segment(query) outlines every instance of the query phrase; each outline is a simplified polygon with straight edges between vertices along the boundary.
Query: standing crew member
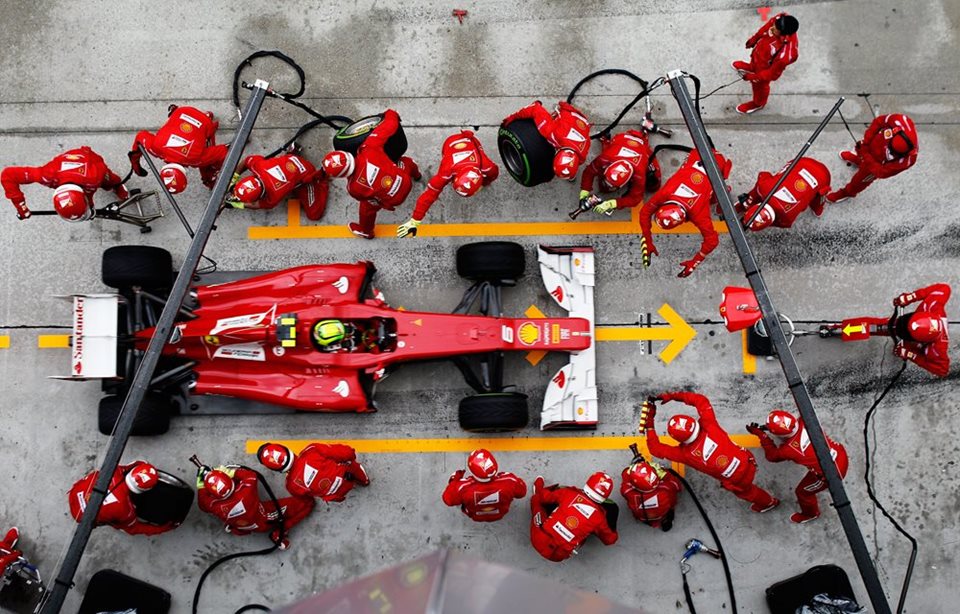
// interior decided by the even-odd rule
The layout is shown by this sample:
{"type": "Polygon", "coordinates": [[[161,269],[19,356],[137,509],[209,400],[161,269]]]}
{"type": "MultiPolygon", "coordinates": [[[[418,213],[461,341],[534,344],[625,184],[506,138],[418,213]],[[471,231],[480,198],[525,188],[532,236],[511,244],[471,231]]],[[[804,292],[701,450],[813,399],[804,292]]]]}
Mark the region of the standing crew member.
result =
{"type": "Polygon", "coordinates": [[[508,513],[512,500],[526,497],[527,487],[523,480],[510,472],[498,472],[498,464],[493,455],[485,449],[477,449],[468,456],[467,466],[472,476],[465,476],[465,471],[461,468],[451,475],[442,496],[443,501],[448,507],[460,506],[462,512],[473,520],[479,522],[493,522],[502,518],[508,513]]]}
{"type": "Polygon", "coordinates": [[[586,160],[590,147],[590,133],[591,125],[583,112],[567,102],[559,101],[553,113],[544,108],[540,101],[536,101],[505,118],[501,124],[502,127],[517,119],[530,119],[534,121],[538,131],[555,149],[553,168],[556,177],[571,181],[575,180],[578,169],[586,160]]]}
{"type": "Polygon", "coordinates": [[[616,519],[618,508],[615,503],[607,501],[614,488],[613,478],[602,472],[596,472],[588,478],[583,489],[556,485],[545,487],[543,478],[538,476],[535,480],[531,500],[531,543],[540,555],[551,561],[560,562],[578,553],[578,549],[589,536],[595,534],[606,546],[617,542],[616,519]],[[612,522],[607,516],[605,502],[614,510],[612,522]]]}
{"type": "MultiPolygon", "coordinates": [[[[781,228],[790,228],[801,213],[809,207],[818,218],[825,208],[823,198],[830,190],[831,175],[827,167],[820,162],[811,158],[802,157],[750,226],[750,230],[757,231],[773,226],[781,228]]],[[[743,224],[747,222],[786,171],[792,160],[775,175],[765,171],[760,172],[755,185],[747,195],[742,196],[737,209],[744,213],[743,224]]]]}
{"type": "Polygon", "coordinates": [[[369,134],[359,147],[356,156],[345,151],[334,151],[327,154],[321,164],[328,176],[347,179],[347,192],[359,202],[359,221],[348,225],[351,232],[360,238],[373,239],[377,214],[382,208],[391,211],[404,202],[412,187],[412,181],[418,181],[421,177],[420,170],[411,157],[404,156],[396,163],[383,150],[387,142],[400,128],[400,117],[396,111],[388,108],[383,115],[383,119],[369,134]]]}
{"type": "MultiPolygon", "coordinates": [[[[129,464],[118,466],[115,471],[106,496],[97,514],[95,526],[111,526],[132,535],[155,535],[175,529],[180,524],[171,522],[161,525],[157,525],[140,520],[137,516],[137,511],[132,495],[143,493],[155,487],[158,481],[157,469],[152,465],[143,461],[135,461],[129,464]]],[[[71,516],[79,523],[96,482],[99,472],[94,470],[76,482],[69,491],[68,500],[71,516]]]]}
{"type": "Polygon", "coordinates": [[[200,468],[197,475],[198,505],[201,510],[215,516],[225,523],[225,532],[237,535],[270,532],[270,538],[282,550],[289,549],[289,539],[285,536],[281,539],[280,523],[282,519],[285,534],[310,514],[315,505],[314,498],[307,496],[292,496],[278,499],[279,511],[272,500],[261,501],[258,488],[257,474],[251,470],[234,465],[220,466],[214,469],[207,467],[200,468]]]}
{"type": "Polygon", "coordinates": [[[203,183],[208,189],[212,189],[229,149],[226,144],[216,144],[216,133],[219,123],[211,112],[204,112],[194,107],[170,105],[168,109],[168,121],[154,134],[147,131],[139,132],[128,155],[134,172],[142,177],[148,174],[141,164],[141,155],[138,145],[142,144],[148,152],[166,163],[159,172],[164,185],[168,192],[175,194],[182,192],[187,186],[185,167],[198,168],[203,183]]]}
{"type": "MultiPolygon", "coordinates": [[[[828,487],[802,419],[782,410],[774,410],[768,415],[765,427],[755,423],[747,424],[747,431],[759,438],[767,461],[772,462],[791,461],[807,468],[807,473],[801,480],[795,490],[800,511],[791,515],[790,520],[795,523],[804,523],[817,519],[820,514],[817,494],[828,487]],[[779,445],[766,434],[765,430],[784,441],[779,445]]],[[[848,458],[844,447],[826,437],[832,458],[842,480],[845,476],[848,468],[848,458]]]]}
{"type": "Polygon", "coordinates": [[[770,91],[770,83],[780,78],[786,67],[798,59],[798,45],[797,34],[799,23],[796,18],[786,13],[780,13],[771,19],[746,42],[746,48],[752,49],[750,62],[736,61],[731,66],[741,74],[743,79],[750,82],[753,90],[753,99],[736,107],[738,113],[749,114],[761,109],[766,105],[770,91]]]}
{"type": "Polygon", "coordinates": [[[629,130],[602,141],[603,148],[601,152],[585,169],[581,177],[580,192],[579,196],[581,200],[589,197],[599,176],[599,192],[608,193],[625,188],[625,193],[620,197],[605,200],[594,207],[594,213],[607,214],[615,210],[635,207],[642,201],[646,191],[659,189],[661,174],[659,163],[653,156],[647,135],[643,131],[629,130]]]}
{"type": "Polygon", "coordinates": [[[426,188],[417,200],[411,219],[397,228],[397,237],[416,236],[419,227],[430,208],[439,197],[445,186],[452,182],[454,191],[462,197],[471,197],[498,178],[499,168],[485,153],[481,144],[472,131],[463,129],[460,133],[452,135],[446,139],[442,147],[441,160],[437,173],[428,182],[426,188]]]}
{"type": "Polygon", "coordinates": [[[239,179],[234,187],[234,196],[239,203],[233,205],[238,208],[263,209],[272,209],[293,194],[299,201],[307,218],[313,221],[319,220],[326,210],[329,182],[324,171],[316,169],[310,161],[295,153],[288,153],[271,158],[255,155],[247,156],[242,165],[253,174],[239,179]]]}
{"type": "Polygon", "coordinates": [[[316,497],[328,502],[342,502],[355,485],[368,486],[370,481],[362,465],[357,461],[356,452],[352,447],[342,444],[332,444],[314,443],[309,444],[297,455],[284,445],[275,443],[266,443],[258,449],[258,460],[266,467],[272,470],[287,473],[286,486],[289,493],[297,497],[316,497]]]}
{"type": "Polygon", "coordinates": [[[60,154],[41,167],[6,167],[0,174],[0,180],[6,196],[13,204],[17,211],[17,217],[21,220],[29,218],[31,214],[20,187],[25,184],[38,183],[55,189],[53,200],[54,208],[60,216],[68,221],[85,221],[93,218],[95,212],[93,194],[99,189],[113,191],[121,201],[128,198],[128,192],[122,184],[122,179],[108,168],[103,158],[86,145],[60,154]]]}
{"type": "Polygon", "coordinates": [[[22,557],[22,552],[16,549],[20,535],[17,527],[12,527],[6,534],[4,538],[0,543],[0,579],[2,579],[7,568],[22,557]]]}
{"type": "Polygon", "coordinates": [[[652,455],[674,462],[682,463],[720,481],[721,486],[743,500],[750,502],[752,511],[760,513],[767,511],[778,505],[779,500],[753,483],[757,467],[755,459],[752,454],[734,443],[726,432],[717,422],[714,411],[707,397],[700,394],[687,392],[663,393],[656,398],[662,402],[679,401],[696,409],[699,418],[681,414],[673,415],[668,422],[668,434],[680,443],[677,447],[662,444],[653,425],[656,412],[655,399],[649,398],[643,405],[640,421],[640,431],[645,432],[648,449],[652,455]]]}
{"type": "Polygon", "coordinates": [[[659,528],[666,533],[672,528],[678,496],[682,489],[682,485],[676,476],[666,471],[656,463],[649,463],[639,459],[622,470],[620,493],[626,501],[629,508],[636,519],[654,528],[659,528]]]}
{"type": "MultiPolygon", "coordinates": [[[[710,209],[716,198],[697,150],[693,148],[683,164],[651,198],[645,202],[639,213],[639,219],[642,233],[641,244],[644,263],[647,267],[651,255],[659,255],[653,241],[651,219],[653,217],[660,228],[666,230],[673,229],[687,221],[692,222],[699,230],[703,238],[700,248],[692,258],[680,263],[683,268],[677,277],[688,277],[719,244],[719,235],[714,227],[710,209]]],[[[729,176],[733,164],[718,152],[714,152],[716,159],[725,179],[729,176]]]]}
{"type": "Polygon", "coordinates": [[[888,178],[898,174],[914,165],[918,155],[918,136],[914,122],[906,114],[889,114],[876,117],[867,129],[862,140],[857,142],[854,150],[842,151],[838,156],[847,163],[859,167],[846,186],[827,195],[827,200],[834,203],[843,201],[856,196],[876,180],[888,178]]]}

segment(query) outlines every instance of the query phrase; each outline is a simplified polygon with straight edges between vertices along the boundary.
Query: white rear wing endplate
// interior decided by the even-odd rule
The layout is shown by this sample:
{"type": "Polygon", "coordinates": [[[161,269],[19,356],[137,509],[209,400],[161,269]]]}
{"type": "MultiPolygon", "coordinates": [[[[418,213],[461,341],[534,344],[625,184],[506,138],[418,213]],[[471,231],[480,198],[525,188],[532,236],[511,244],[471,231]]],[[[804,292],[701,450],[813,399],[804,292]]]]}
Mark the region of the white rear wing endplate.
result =
{"type": "Polygon", "coordinates": [[[80,380],[112,378],[117,376],[118,311],[122,297],[115,294],[89,294],[56,297],[73,302],[73,331],[71,347],[71,368],[69,376],[50,376],[54,379],[80,380]]]}

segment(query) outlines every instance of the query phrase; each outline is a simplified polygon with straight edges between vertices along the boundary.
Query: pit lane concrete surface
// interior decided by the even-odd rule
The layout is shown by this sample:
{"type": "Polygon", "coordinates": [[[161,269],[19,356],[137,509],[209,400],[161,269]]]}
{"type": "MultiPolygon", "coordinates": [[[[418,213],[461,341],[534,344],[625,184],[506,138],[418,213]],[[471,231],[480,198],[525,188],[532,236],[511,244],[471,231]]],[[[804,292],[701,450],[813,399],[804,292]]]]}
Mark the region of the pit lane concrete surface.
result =
{"type": "MultiPolygon", "coordinates": [[[[10,5],[0,23],[7,49],[0,59],[0,165],[40,165],[64,150],[89,144],[122,173],[136,131],[159,127],[171,102],[215,111],[225,141],[238,123],[229,96],[234,66],[255,49],[281,49],[305,67],[306,103],[325,112],[357,117],[391,107],[401,113],[413,156],[427,175],[436,169],[444,137],[471,125],[496,162],[496,127],[504,116],[537,98],[551,105],[587,73],[603,67],[626,67],[649,79],[678,67],[700,76],[706,92],[735,78],[729,62],[747,57],[742,43],[762,24],[754,3],[737,0],[638,3],[558,2],[535,6],[490,0],[482,2],[330,3],[51,3],[10,5]],[[453,7],[470,11],[461,25],[450,13],[453,7]]],[[[792,229],[750,235],[778,308],[798,322],[889,313],[891,297],[941,280],[960,288],[960,182],[957,178],[960,5],[942,0],[914,3],[882,2],[798,2],[777,6],[800,18],[800,58],[775,85],[767,109],[746,118],[733,112],[750,88],[738,83],[703,100],[703,117],[719,149],[732,160],[734,194],[750,189],[759,170],[775,170],[792,157],[839,95],[848,97],[842,109],[858,137],[875,112],[908,112],[918,125],[921,152],[916,167],[814,217],[805,213],[792,229]]],[[[458,429],[455,406],[468,389],[452,364],[406,365],[378,388],[378,414],[177,418],[166,436],[130,440],[124,459],[143,458],[192,482],[194,452],[208,463],[256,463],[248,441],[367,439],[362,459],[374,482],[340,504],[324,505],[293,531],[291,551],[227,564],[208,581],[200,611],[229,613],[249,601],[280,605],[445,546],[503,563],[655,613],[683,609],[678,560],[689,537],[710,538],[689,498],[683,496],[669,534],[641,526],[622,513],[619,543],[609,548],[592,539],[577,557],[558,565],[542,560],[529,545],[527,499],[498,524],[477,525],[439,501],[449,473],[463,466],[472,437],[458,429]]],[[[684,388],[709,395],[722,425],[738,435],[774,407],[794,408],[777,363],[743,356],[741,335],[726,333],[716,311],[724,285],[747,285],[729,237],[688,280],[674,276],[700,243],[697,234],[655,235],[661,256],[643,270],[629,212],[620,212],[579,234],[509,237],[528,248],[528,277],[505,293],[505,312],[519,315],[532,305],[559,316],[535,271],[535,244],[593,245],[597,255],[596,322],[622,332],[646,322],[666,327],[660,306],[670,305],[697,333],[668,365],[660,357],[665,341],[605,341],[597,344],[601,422],[596,432],[571,433],[584,449],[562,450],[557,435],[528,430],[496,438],[500,466],[527,479],[577,485],[599,468],[618,475],[631,456],[623,445],[636,432],[637,403],[650,393],[684,388]]],[[[69,333],[70,306],[53,295],[106,291],[99,279],[100,253],[113,244],[165,246],[179,263],[189,242],[170,210],[149,235],[107,220],[74,225],[41,216],[20,223],[8,203],[0,209],[0,341],[2,490],[0,524],[20,526],[24,552],[49,576],[74,530],[64,493],[100,461],[107,439],[95,431],[99,385],[48,380],[70,366],[60,335],[69,333]]],[[[469,201],[445,191],[426,224],[464,224],[427,237],[397,241],[388,227],[376,240],[294,237],[339,232],[356,214],[356,205],[335,182],[325,219],[289,228],[297,210],[224,211],[206,252],[225,270],[267,270],[317,262],[372,260],[389,303],[411,309],[450,311],[466,286],[453,269],[456,247],[497,230],[474,224],[566,221],[578,189],[560,181],[525,190],[502,172],[501,179],[469,201]]],[[[941,380],[911,366],[877,412],[873,458],[876,490],[889,509],[920,541],[920,552],[905,612],[946,612],[959,574],[957,369],[941,380]]],[[[708,478],[687,473],[728,551],[741,612],[765,612],[763,588],[817,564],[834,563],[847,569],[861,603],[868,602],[835,512],[823,494],[821,520],[800,526],[789,523],[800,467],[760,460],[757,482],[783,499],[780,508],[758,516],[708,478]]],[[[899,364],[881,339],[853,345],[812,337],[793,345],[827,434],[846,445],[852,462],[845,484],[890,598],[895,604],[909,546],[871,506],[865,492],[862,416],[899,364]]],[[[176,612],[186,612],[199,574],[224,553],[268,545],[265,537],[232,538],[214,519],[194,510],[181,528],[162,536],[138,539],[104,527],[94,532],[64,611],[75,611],[91,573],[110,566],[171,591],[176,612]]],[[[266,153],[287,139],[308,116],[268,99],[246,152],[266,153]]],[[[613,78],[589,85],[576,101],[600,126],[636,93],[631,83],[613,78]]],[[[566,358],[552,354],[534,366],[518,353],[508,358],[508,374],[538,412],[546,382],[566,358]]],[[[720,563],[698,556],[690,579],[698,608],[708,613],[730,610],[720,563]]],[[[839,186],[853,173],[835,155],[853,142],[837,117],[808,154],[826,162],[839,186]]],[[[676,132],[672,142],[689,144],[676,104],[665,87],[654,94],[656,118],[676,132]]],[[[280,91],[292,83],[292,72],[265,60],[243,74],[268,80],[280,91]]],[[[196,221],[207,194],[193,171],[180,203],[196,221]]],[[[332,133],[324,128],[302,138],[306,156],[318,164],[332,133]]],[[[34,185],[24,190],[33,209],[48,209],[51,191],[34,185]]],[[[407,220],[418,188],[401,210],[380,214],[380,223],[392,226],[407,220]]],[[[663,159],[665,174],[678,168],[679,153],[663,159]]],[[[152,179],[133,177],[128,186],[153,189],[152,179]]],[[[622,125],[634,128],[642,115],[635,110],[622,125]]],[[[680,406],[662,407],[658,426],[680,406]]]]}

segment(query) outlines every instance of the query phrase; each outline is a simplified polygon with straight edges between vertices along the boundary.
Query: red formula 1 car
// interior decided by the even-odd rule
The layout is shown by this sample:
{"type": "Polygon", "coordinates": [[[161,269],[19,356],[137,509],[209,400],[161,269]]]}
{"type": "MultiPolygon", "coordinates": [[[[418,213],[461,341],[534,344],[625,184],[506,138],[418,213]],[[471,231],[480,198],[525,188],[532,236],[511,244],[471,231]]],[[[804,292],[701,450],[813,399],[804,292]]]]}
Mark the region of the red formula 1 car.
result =
{"type": "MultiPolygon", "coordinates": [[[[460,402],[460,423],[467,430],[492,431],[520,429],[528,423],[526,397],[503,383],[503,351],[570,351],[572,359],[551,379],[544,401],[540,428],[594,428],[598,420],[595,374],[592,248],[538,248],[539,262],[544,282],[553,299],[573,316],[565,318],[506,318],[501,315],[501,291],[524,273],[525,250],[515,243],[485,242],[462,246],[457,252],[457,272],[474,282],[452,314],[399,310],[390,307],[372,285],[375,268],[371,262],[303,266],[260,275],[218,273],[225,282],[196,286],[165,348],[134,433],[147,434],[166,431],[171,413],[236,413],[269,411],[264,404],[317,412],[375,412],[374,387],[399,363],[443,359],[453,360],[476,393],[460,402]],[[335,322],[346,333],[337,343],[324,346],[315,333],[320,322],[335,322]]],[[[126,392],[124,377],[135,372],[139,355],[148,343],[172,275],[170,254],[156,247],[113,247],[104,254],[103,281],[121,292],[115,295],[74,295],[73,370],[68,379],[102,378],[107,396],[100,403],[100,431],[110,433],[126,392]]]]}

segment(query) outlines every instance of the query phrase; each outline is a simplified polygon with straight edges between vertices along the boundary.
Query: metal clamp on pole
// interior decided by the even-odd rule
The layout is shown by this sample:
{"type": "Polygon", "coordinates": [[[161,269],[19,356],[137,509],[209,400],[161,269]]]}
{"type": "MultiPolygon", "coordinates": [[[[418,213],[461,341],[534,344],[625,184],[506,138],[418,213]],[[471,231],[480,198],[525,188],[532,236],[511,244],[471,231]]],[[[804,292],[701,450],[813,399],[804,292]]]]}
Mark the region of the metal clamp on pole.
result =
{"type": "Polygon", "coordinates": [[[780,325],[777,311],[772,301],[756,260],[736,213],[733,202],[715,158],[711,142],[684,80],[682,71],[676,70],[669,73],[667,77],[720,207],[730,235],[749,282],[755,294],[762,313],[764,325],[775,350],[794,400],[804,422],[836,509],[874,610],[878,614],[890,614],[891,610],[876,570],[842,483],[808,391],[785,334],[780,325]]]}
{"type": "Polygon", "coordinates": [[[53,586],[44,596],[39,609],[40,614],[55,614],[60,612],[78,567],[110,483],[124,450],[138,412],[146,394],[164,346],[168,341],[181,306],[188,293],[193,278],[229,187],[232,175],[239,163],[266,94],[267,84],[258,80],[246,105],[242,120],[228,151],[227,156],[183,262],[157,323],[155,330],[132,381],[102,463],[93,491],[57,572],[53,586]]]}

